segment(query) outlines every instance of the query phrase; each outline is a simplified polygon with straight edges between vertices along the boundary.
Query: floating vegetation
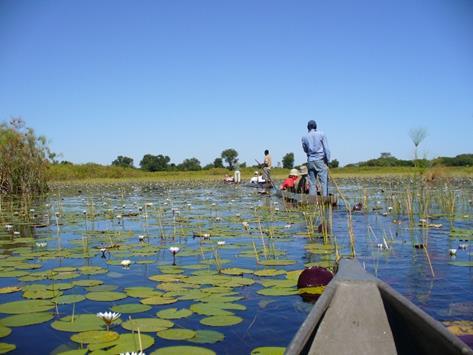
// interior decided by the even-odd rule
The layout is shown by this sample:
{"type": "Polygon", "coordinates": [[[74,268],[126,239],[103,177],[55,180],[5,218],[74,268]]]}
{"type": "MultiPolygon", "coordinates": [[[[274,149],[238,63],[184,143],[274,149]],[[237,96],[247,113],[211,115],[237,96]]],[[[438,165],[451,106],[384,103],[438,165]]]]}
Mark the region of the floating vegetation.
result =
{"type": "Polygon", "coordinates": [[[0,334],[1,340],[0,351],[52,353],[56,348],[71,354],[141,352],[161,354],[204,354],[227,353],[278,354],[283,352],[310,310],[313,302],[324,290],[325,283],[311,282],[297,286],[304,270],[328,270],[332,274],[340,257],[356,255],[368,269],[435,316],[441,314],[446,319],[472,321],[468,308],[456,306],[454,312],[444,300],[461,304],[471,299],[471,250],[468,243],[473,237],[472,185],[470,180],[453,182],[451,186],[423,186],[416,180],[386,179],[337,181],[339,206],[291,205],[277,196],[259,195],[254,189],[192,182],[169,184],[149,182],[79,186],[56,185],[49,194],[27,205],[4,197],[0,200],[0,334]],[[27,331],[31,342],[18,341],[27,331]],[[437,274],[455,277],[432,277],[437,274]]]}

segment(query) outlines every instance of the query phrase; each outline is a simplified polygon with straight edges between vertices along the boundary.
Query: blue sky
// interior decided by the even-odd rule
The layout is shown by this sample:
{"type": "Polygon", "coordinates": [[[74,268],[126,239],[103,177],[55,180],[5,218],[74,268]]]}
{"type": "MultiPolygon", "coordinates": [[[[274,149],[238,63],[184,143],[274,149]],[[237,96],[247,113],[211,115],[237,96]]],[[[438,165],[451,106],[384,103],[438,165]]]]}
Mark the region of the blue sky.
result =
{"type": "Polygon", "coordinates": [[[0,121],[19,115],[39,133],[50,138],[52,150],[63,154],[63,159],[78,163],[93,162],[108,164],[118,155],[131,156],[137,165],[144,154],[167,154],[176,163],[195,156],[205,165],[227,148],[235,148],[240,154],[240,160],[253,163],[255,158],[262,159],[264,149],[269,149],[277,162],[285,153],[294,152],[298,163],[305,159],[300,144],[308,119],[314,119],[327,135],[333,157],[343,164],[375,158],[382,152],[390,152],[400,158],[413,158],[413,147],[408,134],[411,128],[426,127],[428,134],[419,151],[428,158],[473,152],[473,0],[401,0],[291,1],[265,0],[213,1],[207,0],[169,1],[78,0],[60,1],[36,0],[0,0],[0,121]]]}

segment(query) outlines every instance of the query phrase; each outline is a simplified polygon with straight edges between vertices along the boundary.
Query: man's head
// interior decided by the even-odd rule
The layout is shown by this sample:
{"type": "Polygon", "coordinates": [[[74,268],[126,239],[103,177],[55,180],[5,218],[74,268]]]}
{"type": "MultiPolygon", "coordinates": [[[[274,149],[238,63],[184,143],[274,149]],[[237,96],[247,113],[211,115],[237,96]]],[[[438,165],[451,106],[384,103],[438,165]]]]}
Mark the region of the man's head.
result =
{"type": "Polygon", "coordinates": [[[264,153],[266,155],[268,155],[269,154],[269,150],[265,150],[264,153]]]}
{"type": "Polygon", "coordinates": [[[310,132],[310,130],[318,128],[317,127],[317,125],[315,121],[314,120],[310,120],[307,125],[307,128],[310,132]]]}

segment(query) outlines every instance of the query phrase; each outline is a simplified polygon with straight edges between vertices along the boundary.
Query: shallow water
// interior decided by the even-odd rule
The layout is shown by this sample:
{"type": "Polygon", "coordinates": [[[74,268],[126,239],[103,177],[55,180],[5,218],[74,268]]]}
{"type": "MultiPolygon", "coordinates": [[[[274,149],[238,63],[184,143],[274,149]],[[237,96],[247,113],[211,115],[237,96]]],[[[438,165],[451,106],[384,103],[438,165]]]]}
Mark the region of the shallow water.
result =
{"type": "MultiPolygon", "coordinates": [[[[216,270],[220,259],[224,268],[300,270],[309,263],[333,263],[334,255],[313,254],[304,247],[308,244],[321,243],[321,238],[306,238],[307,225],[301,210],[286,211],[283,201],[274,196],[260,196],[255,189],[236,186],[206,185],[169,186],[168,185],[131,185],[83,186],[80,193],[74,188],[61,187],[28,212],[35,223],[50,218],[50,226],[35,229],[30,240],[27,234],[28,227],[20,228],[20,216],[11,216],[3,209],[2,224],[11,223],[15,230],[21,230],[21,236],[14,236],[11,231],[2,230],[0,237],[4,257],[0,261],[1,273],[19,269],[5,261],[19,259],[30,264],[40,264],[41,268],[28,271],[24,277],[0,277],[0,287],[20,285],[66,283],[87,279],[98,280],[120,292],[131,286],[159,287],[160,282],[150,280],[149,276],[168,273],[173,260],[169,247],[180,246],[175,268],[182,268],[183,274],[189,276],[199,270],[216,270]],[[45,271],[65,267],[96,266],[102,268],[98,274],[77,273],[72,279],[54,280],[39,277],[35,280],[21,281],[45,271]],[[255,247],[258,251],[259,261],[281,259],[294,261],[291,265],[265,267],[256,262],[255,247]],[[98,248],[116,244],[121,248],[110,249],[103,258],[98,248]],[[125,269],[119,264],[122,259],[130,259],[133,264],[125,269]],[[210,239],[192,237],[194,233],[211,233],[210,239]],[[246,231],[241,222],[249,222],[250,229],[246,231]],[[39,247],[36,242],[47,242],[47,247],[39,247]],[[147,237],[143,243],[138,240],[139,234],[147,237]],[[216,241],[224,241],[225,245],[219,247],[216,241]],[[23,243],[11,243],[25,237],[23,243]],[[183,268],[192,265],[202,269],[183,268]]],[[[453,265],[452,261],[472,261],[472,249],[458,250],[456,257],[450,256],[448,250],[466,242],[450,236],[450,228],[472,231],[471,184],[459,184],[455,191],[458,195],[456,216],[452,221],[444,215],[432,222],[443,226],[439,228],[421,228],[417,226],[409,228],[408,216],[382,215],[389,210],[386,195],[406,188],[402,183],[385,183],[382,193],[378,182],[363,183],[347,181],[339,186],[351,203],[361,201],[363,193],[370,197],[364,211],[352,213],[357,257],[367,270],[380,278],[438,320],[473,320],[473,268],[453,265]],[[434,273],[433,277],[424,249],[415,249],[412,244],[428,242],[428,252],[434,273]],[[378,244],[384,244],[384,239],[390,249],[379,249],[378,244]]],[[[256,293],[264,287],[259,282],[269,279],[285,279],[285,275],[264,278],[246,273],[245,276],[257,282],[249,286],[232,287],[231,294],[242,298],[231,302],[246,306],[246,310],[231,310],[242,322],[233,326],[215,327],[199,323],[206,316],[195,313],[187,318],[173,320],[175,328],[216,330],[224,334],[225,340],[212,344],[195,344],[189,341],[166,340],[156,336],[156,332],[145,333],[155,338],[155,343],[146,353],[162,347],[176,345],[195,345],[209,348],[220,354],[244,354],[259,346],[287,346],[312,307],[297,294],[288,296],[267,296],[256,293]]],[[[0,341],[16,345],[17,353],[49,353],[79,348],[68,338],[75,333],[57,331],[50,326],[53,321],[70,314],[93,314],[110,310],[113,305],[141,302],[139,297],[128,297],[123,300],[100,302],[87,299],[75,304],[58,305],[56,318],[42,324],[13,328],[11,334],[0,341]]],[[[333,233],[341,254],[350,254],[346,210],[341,206],[333,211],[333,233]]],[[[180,300],[167,305],[153,305],[150,311],[130,315],[122,314],[122,321],[132,318],[155,318],[158,311],[170,308],[188,308],[200,299],[180,300]]],[[[0,295],[0,304],[23,299],[20,291],[0,295]]],[[[91,289],[75,285],[63,294],[87,294],[91,289]]],[[[111,329],[119,333],[129,332],[118,325],[111,329]]]]}

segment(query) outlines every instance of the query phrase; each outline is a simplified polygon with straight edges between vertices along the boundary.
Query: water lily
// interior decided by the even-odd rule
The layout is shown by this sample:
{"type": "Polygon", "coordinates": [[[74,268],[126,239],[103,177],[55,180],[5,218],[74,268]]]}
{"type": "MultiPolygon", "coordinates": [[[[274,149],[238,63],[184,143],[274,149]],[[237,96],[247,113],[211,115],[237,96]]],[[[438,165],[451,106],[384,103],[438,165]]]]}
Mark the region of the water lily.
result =
{"type": "Polygon", "coordinates": [[[145,355],[145,353],[140,351],[141,352],[132,352],[120,353],[120,355],[145,355]]]}
{"type": "Polygon", "coordinates": [[[15,231],[12,233],[16,236],[20,236],[20,232],[19,231],[15,231]]]}
{"type": "Polygon", "coordinates": [[[84,210],[81,212],[85,215],[88,213],[86,212],[88,211],[84,210]]]}
{"type": "Polygon", "coordinates": [[[468,248],[468,244],[464,243],[460,244],[459,244],[458,248],[462,250],[464,250],[468,248]]]}
{"type": "Polygon", "coordinates": [[[125,259],[126,260],[122,260],[120,264],[125,268],[128,268],[131,264],[131,260],[125,259]]]}
{"type": "Polygon", "coordinates": [[[243,223],[242,221],[242,225],[246,231],[247,230],[249,229],[249,223],[245,221],[243,223]]]}
{"type": "Polygon", "coordinates": [[[138,238],[140,242],[144,241],[145,237],[144,235],[139,235],[138,238]]]}
{"type": "Polygon", "coordinates": [[[449,249],[449,253],[451,256],[455,256],[457,251],[457,249],[451,248],[453,249],[449,249]]]}
{"type": "Polygon", "coordinates": [[[276,211],[280,211],[279,207],[275,207],[274,210],[276,211]]]}
{"type": "Polygon", "coordinates": [[[36,246],[39,248],[43,248],[47,246],[47,242],[36,242],[36,246]]]}
{"type": "Polygon", "coordinates": [[[12,230],[13,226],[14,225],[6,224],[5,227],[8,231],[12,230]]]}
{"type": "Polygon", "coordinates": [[[378,243],[377,246],[378,249],[383,249],[384,248],[384,244],[382,243],[378,243]]]}
{"type": "Polygon", "coordinates": [[[171,265],[176,265],[176,257],[175,259],[176,254],[180,251],[180,248],[178,247],[170,247],[169,250],[172,254],[173,256],[173,264],[171,265]]]}
{"type": "Polygon", "coordinates": [[[101,319],[105,322],[107,329],[108,331],[110,326],[115,320],[116,320],[120,318],[121,314],[120,313],[112,312],[99,312],[98,314],[97,312],[97,317],[101,319]]]}
{"type": "Polygon", "coordinates": [[[226,242],[224,241],[218,241],[217,244],[218,246],[222,246],[225,245],[226,242]]]}
{"type": "Polygon", "coordinates": [[[145,207],[152,207],[153,205],[153,203],[151,202],[149,202],[145,204],[145,207]]]}

